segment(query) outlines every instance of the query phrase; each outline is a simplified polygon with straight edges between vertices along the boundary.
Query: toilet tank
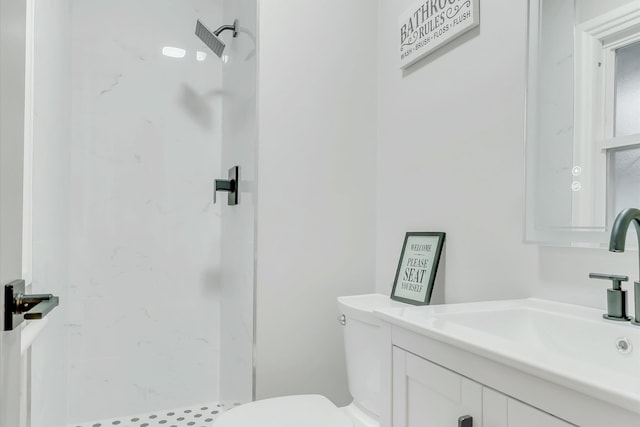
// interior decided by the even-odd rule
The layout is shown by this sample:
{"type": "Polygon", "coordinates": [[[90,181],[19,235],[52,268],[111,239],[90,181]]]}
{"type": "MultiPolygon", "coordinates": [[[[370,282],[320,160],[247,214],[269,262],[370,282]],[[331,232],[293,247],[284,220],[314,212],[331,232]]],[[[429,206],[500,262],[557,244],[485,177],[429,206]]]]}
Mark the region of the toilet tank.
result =
{"type": "Polygon", "coordinates": [[[391,367],[383,367],[384,357],[386,353],[390,352],[390,337],[381,326],[382,322],[373,314],[373,310],[393,306],[404,305],[401,303],[393,301],[387,295],[375,294],[345,296],[338,298],[339,311],[344,317],[343,327],[346,363],[349,390],[356,406],[377,417],[379,413],[381,401],[381,386],[382,376],[387,373],[382,371],[391,367]]]}

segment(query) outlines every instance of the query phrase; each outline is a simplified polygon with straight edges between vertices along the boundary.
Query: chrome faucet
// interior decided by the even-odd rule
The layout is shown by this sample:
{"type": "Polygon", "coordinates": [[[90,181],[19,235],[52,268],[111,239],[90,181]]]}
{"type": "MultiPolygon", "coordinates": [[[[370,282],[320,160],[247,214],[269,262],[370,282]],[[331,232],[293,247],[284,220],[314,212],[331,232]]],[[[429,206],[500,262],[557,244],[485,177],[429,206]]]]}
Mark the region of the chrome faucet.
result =
{"type": "MultiPolygon", "coordinates": [[[[639,258],[640,256],[640,209],[628,208],[619,213],[614,222],[610,238],[609,252],[624,252],[625,248],[626,236],[629,226],[633,221],[637,235],[639,247],[639,258]]],[[[635,304],[635,318],[630,321],[634,324],[640,326],[640,281],[634,282],[635,304]]],[[[639,259],[639,271],[640,269],[640,257],[639,259]]],[[[626,305],[626,301],[624,301],[625,307],[626,305]]]]}

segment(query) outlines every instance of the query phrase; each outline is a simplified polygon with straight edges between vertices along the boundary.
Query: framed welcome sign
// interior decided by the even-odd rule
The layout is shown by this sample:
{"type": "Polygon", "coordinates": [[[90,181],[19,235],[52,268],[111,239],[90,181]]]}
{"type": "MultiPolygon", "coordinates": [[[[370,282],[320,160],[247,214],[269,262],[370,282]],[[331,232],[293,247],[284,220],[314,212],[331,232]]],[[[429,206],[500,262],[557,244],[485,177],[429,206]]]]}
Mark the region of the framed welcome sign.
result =
{"type": "Polygon", "coordinates": [[[408,232],[406,234],[391,294],[391,299],[415,305],[429,305],[445,238],[445,232],[408,232]]]}
{"type": "Polygon", "coordinates": [[[475,27],[479,25],[479,0],[420,0],[399,17],[398,23],[399,49],[400,68],[405,69],[427,55],[475,27]]]}

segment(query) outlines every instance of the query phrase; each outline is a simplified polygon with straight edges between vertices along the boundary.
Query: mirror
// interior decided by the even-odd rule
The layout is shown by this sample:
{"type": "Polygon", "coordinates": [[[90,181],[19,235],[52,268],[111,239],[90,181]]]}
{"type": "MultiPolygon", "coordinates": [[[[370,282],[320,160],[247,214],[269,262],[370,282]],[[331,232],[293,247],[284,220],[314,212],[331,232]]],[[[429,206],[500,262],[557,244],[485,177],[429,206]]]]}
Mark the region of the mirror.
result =
{"type": "Polygon", "coordinates": [[[627,207],[640,207],[640,2],[636,0],[530,0],[529,7],[526,144],[526,224],[525,239],[530,242],[559,245],[600,246],[608,242],[610,226],[619,211],[627,207]]]}

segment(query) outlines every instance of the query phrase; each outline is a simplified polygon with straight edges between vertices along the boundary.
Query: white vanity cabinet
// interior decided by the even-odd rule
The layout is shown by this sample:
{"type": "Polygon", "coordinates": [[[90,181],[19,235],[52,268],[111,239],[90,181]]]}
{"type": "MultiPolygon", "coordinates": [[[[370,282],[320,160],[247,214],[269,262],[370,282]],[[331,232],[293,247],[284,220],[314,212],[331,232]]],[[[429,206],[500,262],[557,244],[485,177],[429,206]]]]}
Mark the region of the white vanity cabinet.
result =
{"type": "Polygon", "coordinates": [[[393,366],[392,405],[393,427],[457,427],[459,418],[463,416],[471,416],[473,420],[473,427],[571,427],[572,425],[535,408],[527,405],[445,368],[395,346],[393,352],[393,366]]]}
{"type": "Polygon", "coordinates": [[[382,386],[381,427],[458,427],[460,416],[473,417],[472,427],[640,427],[640,328],[623,322],[609,322],[603,319],[600,310],[538,299],[524,299],[412,307],[393,307],[377,310],[378,317],[385,323],[385,356],[382,386]]]}

